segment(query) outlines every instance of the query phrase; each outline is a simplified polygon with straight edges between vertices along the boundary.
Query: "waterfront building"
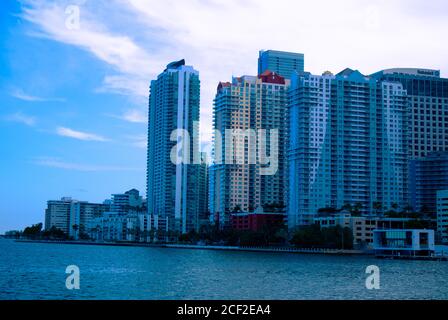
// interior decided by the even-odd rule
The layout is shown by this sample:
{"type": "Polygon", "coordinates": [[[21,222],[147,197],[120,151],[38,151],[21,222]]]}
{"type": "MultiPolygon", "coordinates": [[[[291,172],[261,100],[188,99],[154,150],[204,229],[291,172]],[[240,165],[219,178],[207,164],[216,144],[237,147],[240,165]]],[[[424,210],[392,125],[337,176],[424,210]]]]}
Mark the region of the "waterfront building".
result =
{"type": "Polygon", "coordinates": [[[68,235],[76,240],[80,239],[84,239],[88,238],[88,226],[93,219],[100,217],[102,217],[104,213],[110,210],[110,206],[106,204],[90,203],[86,201],[72,201],[70,205],[70,213],[69,230],[68,235]]]}
{"type": "Polygon", "coordinates": [[[436,70],[405,68],[395,68],[381,71],[373,75],[376,79],[400,83],[407,92],[409,104],[409,155],[413,158],[417,158],[424,157],[430,153],[440,151],[448,151],[448,79],[440,77],[440,71],[436,70]]]}
{"type": "Polygon", "coordinates": [[[437,191],[437,232],[439,236],[440,241],[444,244],[448,244],[448,189],[442,190],[437,191]]]}
{"type": "Polygon", "coordinates": [[[93,219],[87,224],[88,235],[90,239],[97,241],[130,241],[147,242],[161,240],[167,240],[168,232],[168,224],[165,218],[158,216],[150,215],[146,213],[133,213],[126,215],[121,215],[111,212],[106,212],[101,216],[93,219]]]}
{"type": "Polygon", "coordinates": [[[401,230],[391,229],[374,230],[374,237],[373,246],[376,255],[385,256],[430,256],[434,254],[435,250],[434,230],[414,229],[405,229],[401,230]]]}
{"type": "Polygon", "coordinates": [[[68,197],[64,197],[59,200],[51,200],[47,201],[47,207],[45,211],[45,230],[50,230],[53,226],[63,231],[67,234],[69,233],[70,215],[71,203],[74,201],[68,197]]]}
{"type": "Polygon", "coordinates": [[[318,224],[322,228],[330,227],[339,226],[343,228],[351,228],[353,235],[353,241],[355,245],[360,246],[371,246],[373,242],[373,230],[377,228],[379,218],[375,216],[353,216],[348,212],[343,211],[328,215],[319,215],[314,218],[314,223],[318,224]]]}
{"type": "Polygon", "coordinates": [[[286,220],[286,216],[285,213],[279,212],[265,212],[261,209],[251,213],[232,213],[230,216],[230,223],[233,230],[244,231],[258,232],[262,232],[266,231],[266,227],[279,227],[283,226],[286,220]]]}
{"type": "Polygon", "coordinates": [[[147,165],[147,200],[148,214],[157,216],[169,222],[169,230],[184,233],[197,229],[198,224],[197,220],[201,209],[201,205],[198,200],[200,173],[199,134],[199,116],[200,86],[199,73],[190,66],[186,66],[184,59],[167,65],[166,69],[155,80],[151,81],[149,103],[148,140],[147,165]]]}
{"type": "Polygon", "coordinates": [[[411,204],[415,210],[431,214],[436,214],[437,191],[448,189],[448,151],[441,151],[439,152],[432,152],[423,157],[416,159],[410,160],[410,196],[411,204]]]}
{"type": "Polygon", "coordinates": [[[122,194],[113,194],[111,201],[111,212],[119,214],[128,214],[130,210],[138,210],[138,208],[142,208],[144,205],[143,199],[140,195],[138,190],[132,189],[122,194]]]}
{"type": "Polygon", "coordinates": [[[258,65],[258,74],[261,74],[269,70],[269,71],[274,72],[287,79],[291,79],[292,74],[295,72],[304,72],[304,54],[272,50],[262,50],[259,52],[258,65]]]}
{"type": "Polygon", "coordinates": [[[200,229],[201,226],[208,225],[210,224],[209,204],[209,168],[207,159],[207,155],[205,152],[201,152],[201,163],[199,166],[198,190],[198,217],[197,221],[198,225],[195,229],[200,229]]]}
{"type": "Polygon", "coordinates": [[[408,168],[407,155],[408,140],[407,133],[407,99],[406,92],[400,83],[379,80],[362,75],[359,71],[346,69],[335,76],[328,72],[320,76],[299,72],[292,77],[289,111],[290,129],[288,158],[289,179],[288,224],[290,228],[313,222],[312,217],[322,208],[330,208],[339,209],[347,205],[359,206],[361,214],[371,214],[375,212],[374,205],[377,201],[385,208],[391,208],[394,203],[403,208],[407,203],[408,198],[407,185],[408,168]]]}
{"type": "Polygon", "coordinates": [[[45,231],[55,227],[63,231],[68,235],[76,240],[87,234],[87,230],[86,226],[95,218],[101,217],[103,213],[110,209],[110,205],[106,204],[91,203],[84,201],[75,200],[69,197],[64,197],[60,200],[52,200],[48,201],[45,216],[45,231]]]}
{"type": "Polygon", "coordinates": [[[285,205],[287,195],[286,156],[285,158],[287,135],[287,95],[289,84],[288,80],[271,71],[267,71],[257,76],[250,76],[234,77],[231,82],[223,82],[219,83],[214,103],[214,164],[210,170],[210,204],[211,214],[222,228],[230,225],[229,213],[238,211],[251,212],[267,204],[276,204],[281,207],[285,205]]]}

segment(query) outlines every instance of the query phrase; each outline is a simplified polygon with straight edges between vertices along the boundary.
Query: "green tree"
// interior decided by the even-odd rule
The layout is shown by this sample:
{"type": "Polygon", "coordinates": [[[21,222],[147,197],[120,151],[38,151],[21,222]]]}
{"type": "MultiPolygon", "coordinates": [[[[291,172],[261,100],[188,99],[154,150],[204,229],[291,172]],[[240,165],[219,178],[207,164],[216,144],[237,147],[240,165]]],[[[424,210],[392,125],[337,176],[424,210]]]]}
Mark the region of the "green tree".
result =
{"type": "Polygon", "coordinates": [[[30,227],[26,227],[23,232],[23,236],[26,238],[33,239],[37,239],[41,237],[43,224],[41,223],[37,223],[39,224],[35,224],[30,227]]]}

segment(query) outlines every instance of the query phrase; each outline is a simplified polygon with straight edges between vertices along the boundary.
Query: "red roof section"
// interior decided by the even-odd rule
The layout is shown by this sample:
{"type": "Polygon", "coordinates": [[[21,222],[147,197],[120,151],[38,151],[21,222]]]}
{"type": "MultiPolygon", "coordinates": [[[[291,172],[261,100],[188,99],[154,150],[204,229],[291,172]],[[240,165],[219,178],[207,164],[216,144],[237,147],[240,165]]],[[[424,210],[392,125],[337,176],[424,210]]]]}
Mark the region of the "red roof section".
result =
{"type": "Polygon", "coordinates": [[[266,70],[266,71],[259,75],[258,76],[259,79],[262,79],[262,82],[266,83],[281,84],[285,84],[285,78],[281,76],[276,73],[269,70],[266,70]]]}

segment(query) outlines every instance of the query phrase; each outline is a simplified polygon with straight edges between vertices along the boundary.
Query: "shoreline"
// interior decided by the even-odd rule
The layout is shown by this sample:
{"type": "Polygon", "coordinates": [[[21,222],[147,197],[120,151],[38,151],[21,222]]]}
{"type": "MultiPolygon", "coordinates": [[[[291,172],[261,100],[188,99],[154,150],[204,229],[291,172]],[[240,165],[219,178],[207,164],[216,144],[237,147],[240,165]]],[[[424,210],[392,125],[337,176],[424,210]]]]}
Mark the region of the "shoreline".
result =
{"type": "Polygon", "coordinates": [[[179,249],[202,250],[230,251],[253,252],[280,253],[305,254],[339,255],[342,256],[374,256],[373,254],[367,251],[357,250],[328,249],[321,249],[311,248],[307,249],[283,247],[269,247],[271,248],[263,247],[250,247],[228,246],[198,245],[176,244],[154,244],[148,243],[114,242],[101,242],[79,241],[36,240],[16,239],[10,239],[16,242],[27,243],[61,244],[78,245],[114,246],[129,247],[149,247],[156,248],[179,249]]]}

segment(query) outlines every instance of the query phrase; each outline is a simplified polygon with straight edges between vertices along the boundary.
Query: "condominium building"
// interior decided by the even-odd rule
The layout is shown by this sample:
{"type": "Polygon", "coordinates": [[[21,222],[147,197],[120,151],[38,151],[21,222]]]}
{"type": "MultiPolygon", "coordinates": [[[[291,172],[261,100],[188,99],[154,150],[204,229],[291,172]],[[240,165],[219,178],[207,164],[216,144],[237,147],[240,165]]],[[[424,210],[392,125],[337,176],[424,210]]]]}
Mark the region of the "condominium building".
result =
{"type": "Polygon", "coordinates": [[[45,230],[50,230],[53,226],[63,231],[67,234],[69,233],[70,217],[71,203],[74,201],[68,197],[64,197],[59,200],[49,200],[47,203],[47,208],[45,211],[45,230]]]}
{"type": "Polygon", "coordinates": [[[69,230],[68,234],[76,240],[81,238],[85,238],[88,234],[88,227],[90,222],[95,218],[102,217],[104,213],[110,210],[110,206],[106,204],[91,203],[84,201],[72,201],[70,208],[70,217],[69,230]]]}
{"type": "Polygon", "coordinates": [[[339,209],[348,204],[361,206],[361,213],[373,213],[374,202],[380,202],[383,208],[390,208],[395,203],[403,207],[407,202],[407,123],[407,103],[406,92],[400,83],[378,80],[363,75],[358,71],[347,69],[334,76],[328,72],[318,76],[307,73],[294,74],[291,85],[289,111],[290,131],[288,158],[289,162],[289,182],[288,223],[290,228],[309,223],[320,208],[335,208],[339,209]]]}
{"type": "Polygon", "coordinates": [[[422,211],[429,213],[436,213],[437,195],[437,191],[448,189],[448,151],[440,152],[434,152],[427,154],[427,156],[416,159],[410,160],[410,196],[411,204],[415,210],[422,211]]]}
{"type": "Polygon", "coordinates": [[[87,227],[92,220],[96,218],[101,217],[103,213],[110,210],[110,205],[106,204],[91,203],[84,201],[78,201],[68,197],[65,197],[60,200],[52,200],[48,201],[45,217],[45,229],[48,230],[55,227],[63,231],[68,235],[77,240],[88,232],[87,227]]]}
{"type": "Polygon", "coordinates": [[[268,71],[274,72],[287,79],[291,79],[292,74],[295,72],[304,72],[304,54],[272,50],[262,50],[259,52],[258,67],[258,74],[268,71]]]}
{"type": "Polygon", "coordinates": [[[234,77],[231,82],[223,82],[219,83],[214,103],[214,127],[215,131],[214,152],[214,164],[210,171],[210,205],[211,213],[222,227],[230,225],[229,214],[236,211],[252,212],[265,204],[276,204],[280,206],[286,203],[287,178],[286,173],[286,160],[285,156],[287,136],[287,95],[289,84],[288,80],[271,71],[266,71],[258,76],[250,76],[234,77]]]}
{"type": "Polygon", "coordinates": [[[208,202],[209,200],[209,169],[207,161],[207,154],[203,152],[201,154],[201,163],[199,166],[199,170],[198,195],[198,208],[199,206],[198,213],[199,215],[197,220],[198,224],[197,228],[200,228],[201,225],[206,225],[210,223],[209,208],[208,202]]]}
{"type": "Polygon", "coordinates": [[[133,189],[128,191],[123,194],[113,194],[111,201],[111,212],[119,214],[128,214],[130,210],[137,211],[143,208],[144,205],[143,200],[138,190],[133,189]]]}
{"type": "Polygon", "coordinates": [[[147,166],[147,198],[148,214],[153,214],[169,220],[169,230],[185,233],[198,227],[197,218],[199,214],[199,199],[198,189],[200,164],[199,143],[199,114],[200,86],[199,73],[190,66],[186,66],[184,59],[167,65],[166,69],[156,79],[151,82],[149,104],[148,139],[147,166]]]}
{"type": "Polygon", "coordinates": [[[439,238],[443,244],[448,244],[448,189],[442,190],[437,191],[437,231],[439,238]]]}
{"type": "Polygon", "coordinates": [[[448,150],[448,79],[440,77],[440,71],[436,70],[404,68],[395,68],[381,71],[373,75],[377,79],[401,83],[406,91],[409,98],[409,153],[412,158],[416,158],[423,157],[432,152],[448,150]]]}

